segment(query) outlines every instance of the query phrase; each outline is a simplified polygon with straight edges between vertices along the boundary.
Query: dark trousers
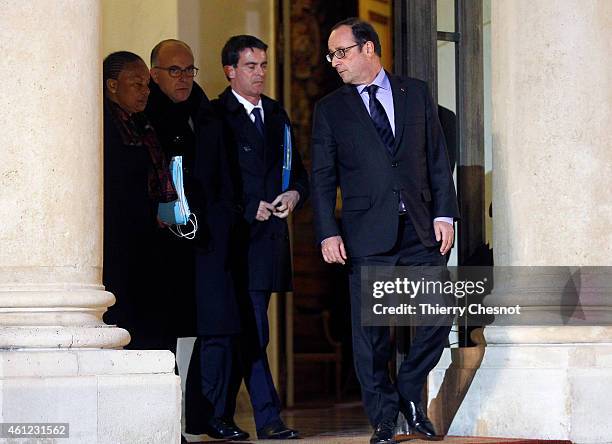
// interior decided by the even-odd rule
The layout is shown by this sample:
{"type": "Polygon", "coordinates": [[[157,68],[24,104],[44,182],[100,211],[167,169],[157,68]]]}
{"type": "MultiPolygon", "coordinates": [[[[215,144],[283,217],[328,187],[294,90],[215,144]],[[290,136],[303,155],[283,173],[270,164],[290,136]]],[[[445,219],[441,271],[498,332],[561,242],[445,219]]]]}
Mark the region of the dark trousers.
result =
{"type": "Polygon", "coordinates": [[[271,293],[267,291],[256,291],[250,290],[248,294],[248,300],[244,301],[241,308],[243,312],[242,320],[243,331],[239,345],[236,350],[242,365],[235,366],[231,384],[228,408],[226,416],[233,417],[236,397],[243,378],[249,394],[253,410],[256,429],[260,430],[265,427],[280,421],[281,404],[273,382],[266,351],[269,341],[269,328],[267,312],[271,293]]]}
{"type": "Polygon", "coordinates": [[[422,390],[428,374],[440,358],[450,330],[450,326],[418,326],[408,354],[400,365],[395,384],[391,381],[388,369],[389,360],[394,356],[390,341],[390,330],[388,326],[361,326],[361,266],[394,266],[399,265],[430,266],[442,266],[446,264],[446,258],[439,253],[439,247],[429,248],[422,245],[413,226],[408,217],[402,215],[396,244],[391,251],[378,255],[351,259],[349,274],[354,363],[357,377],[361,386],[363,403],[368,417],[372,425],[376,425],[384,419],[395,418],[399,410],[399,404],[402,400],[420,402],[422,390]]]}
{"type": "Polygon", "coordinates": [[[187,375],[185,393],[185,411],[186,429],[187,433],[199,434],[203,433],[203,428],[210,419],[223,417],[226,410],[233,364],[233,336],[199,336],[195,341],[187,375]]]}

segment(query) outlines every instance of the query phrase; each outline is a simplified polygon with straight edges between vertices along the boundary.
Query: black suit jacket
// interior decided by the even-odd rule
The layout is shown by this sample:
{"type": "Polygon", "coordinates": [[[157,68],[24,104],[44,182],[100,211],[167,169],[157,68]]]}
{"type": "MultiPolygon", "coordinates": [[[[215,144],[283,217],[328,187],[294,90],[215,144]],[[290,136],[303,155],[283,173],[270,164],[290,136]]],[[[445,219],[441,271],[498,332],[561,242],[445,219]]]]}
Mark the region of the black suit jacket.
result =
{"type": "Polygon", "coordinates": [[[349,255],[359,257],[389,252],[398,238],[398,193],[402,193],[410,218],[423,245],[430,247],[437,245],[433,228],[433,218],[443,216],[458,218],[457,200],[446,148],[435,106],[424,82],[414,79],[396,77],[388,74],[392,88],[395,118],[395,143],[393,156],[384,146],[355,86],[345,85],[319,101],[315,107],[312,142],[312,191],[315,230],[318,242],[328,237],[341,234],[334,217],[336,198],[336,186],[341,186],[343,236],[349,255]]]}
{"type": "MultiPolygon", "coordinates": [[[[272,202],[282,191],[282,173],[285,124],[291,126],[287,114],[278,102],[266,96],[262,96],[262,105],[264,110],[265,140],[260,134],[229,87],[212,103],[224,121],[228,160],[233,184],[234,200],[242,217],[238,224],[235,238],[238,243],[236,250],[238,259],[246,259],[240,268],[248,278],[248,290],[291,291],[291,262],[287,221],[273,216],[265,222],[259,222],[255,218],[260,201],[272,202]]],[[[308,177],[296,148],[292,133],[293,144],[291,177],[288,190],[297,190],[300,195],[298,209],[307,198],[309,193],[308,177]]]]}

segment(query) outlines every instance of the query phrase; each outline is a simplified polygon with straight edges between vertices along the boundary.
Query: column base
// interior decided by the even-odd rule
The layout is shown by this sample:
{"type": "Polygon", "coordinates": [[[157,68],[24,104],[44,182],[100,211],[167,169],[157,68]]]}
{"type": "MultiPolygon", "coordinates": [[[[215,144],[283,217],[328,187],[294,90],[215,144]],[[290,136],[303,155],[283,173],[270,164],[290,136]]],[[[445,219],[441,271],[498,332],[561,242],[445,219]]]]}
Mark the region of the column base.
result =
{"type": "Polygon", "coordinates": [[[179,377],[174,374],[174,355],[168,351],[98,350],[71,350],[29,351],[0,351],[0,423],[69,423],[69,439],[61,439],[62,443],[114,444],[118,443],[143,444],[157,443],[162,444],[180,443],[181,427],[181,393],[179,377]]]}
{"type": "MultiPolygon", "coordinates": [[[[472,348],[446,349],[437,367],[429,374],[428,389],[430,402],[428,411],[438,430],[445,431],[451,435],[566,440],[576,443],[612,443],[612,402],[612,342],[573,343],[552,343],[548,339],[546,344],[490,344],[472,348]]],[[[486,327],[485,337],[522,337],[521,327],[486,327]]],[[[602,331],[593,326],[594,333],[602,331]]]]}
{"type": "MultiPolygon", "coordinates": [[[[128,344],[130,340],[129,333],[125,330],[112,325],[106,325],[102,318],[108,307],[114,304],[115,298],[112,293],[103,290],[102,285],[72,284],[15,284],[10,282],[16,280],[35,281],[36,273],[41,270],[15,270],[9,267],[0,267],[0,349],[16,350],[27,349],[72,349],[76,348],[95,349],[116,349],[128,344]]],[[[66,271],[51,267],[53,271],[65,278],[66,271]]]]}
{"type": "Polygon", "coordinates": [[[99,349],[103,348],[108,349],[118,348],[127,345],[130,340],[130,335],[126,330],[113,326],[101,324],[102,325],[80,327],[76,326],[57,327],[35,326],[0,327],[0,350],[45,349],[69,349],[82,348],[99,349]]]}

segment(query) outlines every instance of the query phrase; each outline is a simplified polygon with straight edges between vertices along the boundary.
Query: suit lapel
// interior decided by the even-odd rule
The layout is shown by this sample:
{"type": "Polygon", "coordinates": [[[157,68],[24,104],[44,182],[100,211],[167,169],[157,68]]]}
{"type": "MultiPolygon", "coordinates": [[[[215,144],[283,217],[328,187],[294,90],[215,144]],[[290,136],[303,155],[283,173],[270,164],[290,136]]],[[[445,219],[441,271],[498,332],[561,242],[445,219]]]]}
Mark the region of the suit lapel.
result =
{"type": "Polygon", "coordinates": [[[243,105],[239,103],[229,88],[223,94],[223,98],[224,106],[227,111],[236,135],[237,148],[240,155],[246,155],[256,163],[255,168],[259,169],[263,168],[264,142],[256,127],[247,114],[243,105]],[[248,155],[251,152],[256,155],[248,155]]]}
{"type": "Polygon", "coordinates": [[[262,100],[262,105],[264,109],[264,123],[266,131],[266,143],[264,148],[265,152],[264,158],[265,160],[266,169],[268,169],[275,165],[283,147],[283,143],[284,127],[285,121],[282,113],[281,113],[277,104],[263,97],[262,100]]]}
{"type": "Polygon", "coordinates": [[[359,124],[366,132],[365,136],[377,141],[377,145],[388,154],[388,151],[384,145],[364,104],[362,99],[359,95],[357,88],[351,85],[345,85],[343,92],[343,99],[359,124]]]}
{"type": "Polygon", "coordinates": [[[393,153],[397,153],[400,144],[404,129],[404,124],[407,111],[407,103],[405,86],[401,80],[397,77],[386,73],[390,81],[392,91],[394,108],[395,132],[395,137],[393,149],[393,153]]]}
{"type": "Polygon", "coordinates": [[[254,123],[246,113],[244,106],[240,105],[242,109],[241,112],[241,121],[245,135],[247,139],[253,146],[255,148],[259,158],[263,159],[265,156],[265,145],[264,140],[254,123]]]}

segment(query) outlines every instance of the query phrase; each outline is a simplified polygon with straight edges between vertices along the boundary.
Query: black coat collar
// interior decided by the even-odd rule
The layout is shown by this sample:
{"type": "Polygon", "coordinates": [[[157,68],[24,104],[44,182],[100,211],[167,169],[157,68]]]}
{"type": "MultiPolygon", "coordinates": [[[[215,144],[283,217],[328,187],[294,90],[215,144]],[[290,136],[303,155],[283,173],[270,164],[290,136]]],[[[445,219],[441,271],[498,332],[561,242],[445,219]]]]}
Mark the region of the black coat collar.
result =
{"type": "Polygon", "coordinates": [[[184,102],[175,103],[170,100],[165,93],[163,93],[157,84],[151,79],[149,85],[150,93],[147,106],[147,113],[171,115],[180,118],[186,118],[190,117],[195,118],[203,105],[206,106],[209,104],[209,100],[201,87],[195,82],[194,82],[191,94],[184,102]]]}
{"type": "MultiPolygon", "coordinates": [[[[265,143],[261,147],[261,151],[266,168],[272,167],[280,155],[284,134],[285,115],[280,104],[276,101],[262,94],[262,106],[264,110],[264,123],[266,132],[265,139],[265,143]]],[[[240,103],[232,92],[231,87],[227,87],[219,96],[219,103],[227,112],[230,119],[238,123],[241,130],[253,146],[261,144],[263,140],[257,131],[255,126],[246,113],[244,106],[240,103]]]]}

